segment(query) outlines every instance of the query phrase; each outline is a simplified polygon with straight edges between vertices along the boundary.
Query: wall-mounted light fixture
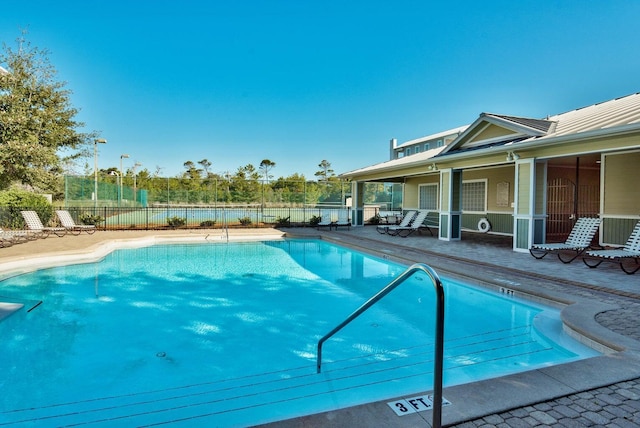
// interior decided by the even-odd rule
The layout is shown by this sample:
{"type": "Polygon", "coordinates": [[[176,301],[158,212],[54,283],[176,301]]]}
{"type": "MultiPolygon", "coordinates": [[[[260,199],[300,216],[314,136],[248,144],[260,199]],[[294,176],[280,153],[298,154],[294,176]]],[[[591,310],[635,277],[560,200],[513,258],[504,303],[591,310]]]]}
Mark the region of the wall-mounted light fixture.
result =
{"type": "Polygon", "coordinates": [[[513,152],[508,152],[506,157],[506,161],[508,162],[517,161],[520,157],[517,153],[513,152]]]}
{"type": "Polygon", "coordinates": [[[432,163],[432,164],[428,166],[428,170],[433,171],[437,171],[438,169],[436,164],[434,163],[432,163]]]}

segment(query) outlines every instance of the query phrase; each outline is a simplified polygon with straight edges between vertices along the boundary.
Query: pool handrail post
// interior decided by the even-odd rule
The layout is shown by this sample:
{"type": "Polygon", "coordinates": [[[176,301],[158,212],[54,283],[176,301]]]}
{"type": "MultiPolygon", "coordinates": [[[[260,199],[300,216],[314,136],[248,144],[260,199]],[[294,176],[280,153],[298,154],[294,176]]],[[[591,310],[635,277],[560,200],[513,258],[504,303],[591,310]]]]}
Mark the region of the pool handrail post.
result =
{"type": "Polygon", "coordinates": [[[441,280],[437,274],[430,266],[421,263],[417,263],[412,265],[373,296],[357,309],[342,322],[319,340],[317,346],[317,374],[321,373],[322,355],[322,347],[323,343],[376,303],[415,273],[421,271],[427,274],[432,280],[436,293],[435,355],[434,360],[433,410],[432,425],[433,428],[440,428],[442,416],[442,405],[444,345],[444,292],[441,280]]]}

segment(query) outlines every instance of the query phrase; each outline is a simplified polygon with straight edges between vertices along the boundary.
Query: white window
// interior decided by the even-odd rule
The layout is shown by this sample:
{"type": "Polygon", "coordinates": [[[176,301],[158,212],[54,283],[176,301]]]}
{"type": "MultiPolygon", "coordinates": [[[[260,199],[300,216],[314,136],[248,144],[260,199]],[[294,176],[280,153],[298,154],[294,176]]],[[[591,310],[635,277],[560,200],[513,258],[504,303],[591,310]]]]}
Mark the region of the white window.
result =
{"type": "Polygon", "coordinates": [[[438,184],[423,184],[419,185],[419,209],[423,210],[438,211],[438,184]]]}
{"type": "Polygon", "coordinates": [[[424,146],[424,151],[428,151],[430,149],[430,145],[429,143],[425,143],[424,146]]]}
{"type": "Polygon", "coordinates": [[[411,148],[407,148],[405,151],[405,155],[407,156],[411,155],[411,148]]]}
{"type": "Polygon", "coordinates": [[[416,154],[420,152],[421,150],[420,151],[420,146],[415,146],[414,150],[414,154],[415,152],[416,154]]]}
{"type": "Polygon", "coordinates": [[[436,147],[442,147],[443,145],[443,140],[438,140],[437,143],[436,147]]]}
{"type": "Polygon", "coordinates": [[[463,181],[462,186],[462,210],[465,212],[486,212],[486,187],[487,183],[486,180],[473,180],[471,181],[463,181]]]}
{"type": "Polygon", "coordinates": [[[397,152],[397,158],[399,159],[404,157],[404,152],[397,152]]]}

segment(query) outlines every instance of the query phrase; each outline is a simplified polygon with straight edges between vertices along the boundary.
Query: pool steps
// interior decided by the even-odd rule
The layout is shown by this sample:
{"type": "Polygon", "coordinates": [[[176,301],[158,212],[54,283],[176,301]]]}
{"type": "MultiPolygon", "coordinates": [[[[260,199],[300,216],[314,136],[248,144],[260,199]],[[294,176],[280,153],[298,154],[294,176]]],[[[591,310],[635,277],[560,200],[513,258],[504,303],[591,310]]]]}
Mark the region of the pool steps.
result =
{"type": "MultiPolygon", "coordinates": [[[[350,403],[378,401],[381,384],[389,395],[389,399],[401,396],[407,391],[427,390],[433,379],[433,342],[415,347],[393,350],[361,358],[338,361],[326,360],[322,374],[317,374],[312,360],[308,366],[224,380],[110,397],[100,397],[52,406],[0,413],[0,426],[22,426],[29,423],[35,426],[70,426],[88,424],[95,426],[149,426],[170,423],[174,426],[198,424],[232,426],[245,426],[279,420],[284,412],[291,418],[309,413],[305,410],[306,402],[317,408],[318,401],[325,403],[323,411],[339,408],[341,398],[350,403]],[[299,410],[299,415],[290,413],[292,406],[299,410]],[[348,386],[354,384],[356,379],[358,387],[348,386]]],[[[458,379],[459,384],[472,377],[466,373],[471,366],[490,365],[506,368],[521,365],[527,354],[545,352],[543,348],[531,350],[531,332],[523,327],[514,337],[506,331],[447,340],[446,367],[448,377],[458,379]],[[484,342],[493,343],[490,351],[476,352],[475,345],[484,342]]],[[[327,350],[327,358],[331,357],[331,346],[327,350]]]]}

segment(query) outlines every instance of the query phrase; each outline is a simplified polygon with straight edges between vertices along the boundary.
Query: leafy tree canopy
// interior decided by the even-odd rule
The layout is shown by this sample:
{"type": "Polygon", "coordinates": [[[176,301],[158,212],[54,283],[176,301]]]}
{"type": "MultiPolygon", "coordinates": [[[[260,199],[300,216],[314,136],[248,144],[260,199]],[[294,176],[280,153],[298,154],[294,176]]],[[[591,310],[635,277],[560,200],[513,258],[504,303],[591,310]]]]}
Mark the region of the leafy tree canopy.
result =
{"type": "Polygon", "coordinates": [[[49,192],[55,191],[56,179],[63,171],[63,167],[76,159],[89,154],[89,148],[95,133],[88,134],[77,131],[85,125],[75,119],[78,112],[71,104],[70,99],[71,90],[65,89],[65,83],[54,80],[57,72],[48,60],[48,52],[31,46],[23,37],[17,38],[17,45],[15,49],[4,44],[0,57],[0,140],[0,189],[5,189],[15,182],[30,186],[38,191],[49,192]]]}

